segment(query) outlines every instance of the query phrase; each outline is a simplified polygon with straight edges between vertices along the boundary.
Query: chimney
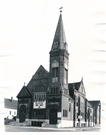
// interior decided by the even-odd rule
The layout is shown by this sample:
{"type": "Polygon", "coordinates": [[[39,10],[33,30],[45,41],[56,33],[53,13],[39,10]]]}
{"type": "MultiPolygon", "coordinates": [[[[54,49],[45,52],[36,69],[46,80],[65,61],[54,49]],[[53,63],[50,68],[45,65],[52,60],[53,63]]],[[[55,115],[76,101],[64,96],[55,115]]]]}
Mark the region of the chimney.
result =
{"type": "Polygon", "coordinates": [[[13,101],[13,97],[11,97],[11,103],[13,101]]]}

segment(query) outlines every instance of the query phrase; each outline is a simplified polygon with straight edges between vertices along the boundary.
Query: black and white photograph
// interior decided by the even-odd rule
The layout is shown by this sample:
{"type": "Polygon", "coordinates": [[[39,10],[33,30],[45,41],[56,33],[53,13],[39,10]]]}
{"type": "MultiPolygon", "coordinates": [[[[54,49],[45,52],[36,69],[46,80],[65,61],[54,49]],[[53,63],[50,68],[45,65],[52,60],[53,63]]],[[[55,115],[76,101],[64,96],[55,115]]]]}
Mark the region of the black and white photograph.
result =
{"type": "Polygon", "coordinates": [[[106,0],[29,0],[1,0],[0,7],[0,122],[0,134],[10,134],[10,132],[16,134],[19,132],[23,134],[29,132],[33,135],[35,131],[43,134],[43,132],[64,132],[72,134],[86,134],[90,132],[92,134],[106,134],[106,0]]]}

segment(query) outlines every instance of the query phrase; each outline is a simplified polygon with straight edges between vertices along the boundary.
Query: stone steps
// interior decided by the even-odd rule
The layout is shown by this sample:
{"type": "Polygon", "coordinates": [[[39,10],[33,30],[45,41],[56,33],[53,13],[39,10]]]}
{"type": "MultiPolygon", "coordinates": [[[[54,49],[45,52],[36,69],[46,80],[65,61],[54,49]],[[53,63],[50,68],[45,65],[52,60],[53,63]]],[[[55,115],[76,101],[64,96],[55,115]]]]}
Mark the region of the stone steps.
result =
{"type": "Polygon", "coordinates": [[[19,123],[15,121],[16,122],[11,122],[6,125],[18,126],[27,126],[27,123],[23,122],[24,123],[19,123]]]}
{"type": "Polygon", "coordinates": [[[55,124],[47,124],[45,125],[44,126],[44,127],[55,128],[57,128],[57,125],[55,124]]]}

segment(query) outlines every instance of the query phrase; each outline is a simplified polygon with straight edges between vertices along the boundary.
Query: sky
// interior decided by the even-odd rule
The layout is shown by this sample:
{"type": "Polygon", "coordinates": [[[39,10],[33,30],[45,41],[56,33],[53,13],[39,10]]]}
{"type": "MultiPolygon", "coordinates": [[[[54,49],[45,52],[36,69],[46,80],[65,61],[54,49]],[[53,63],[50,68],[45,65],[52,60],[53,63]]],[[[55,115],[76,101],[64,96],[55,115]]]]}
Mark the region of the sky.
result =
{"type": "Polygon", "coordinates": [[[70,0],[56,1],[48,0],[50,1],[40,0],[21,0],[1,0],[1,5],[0,15],[1,13],[0,22],[0,35],[1,39],[0,52],[0,91],[1,99],[6,98],[11,98],[12,95],[15,100],[24,83],[24,81],[26,86],[41,64],[45,69],[49,71],[49,53],[51,49],[52,44],[56,28],[60,13],[59,9],[62,5],[63,9],[62,14],[66,37],[68,45],[69,59],[69,72],[68,81],[69,83],[81,81],[82,76],[86,92],[86,96],[88,100],[100,100],[104,107],[106,104],[106,91],[105,93],[106,85],[106,24],[106,0],[70,0]]]}

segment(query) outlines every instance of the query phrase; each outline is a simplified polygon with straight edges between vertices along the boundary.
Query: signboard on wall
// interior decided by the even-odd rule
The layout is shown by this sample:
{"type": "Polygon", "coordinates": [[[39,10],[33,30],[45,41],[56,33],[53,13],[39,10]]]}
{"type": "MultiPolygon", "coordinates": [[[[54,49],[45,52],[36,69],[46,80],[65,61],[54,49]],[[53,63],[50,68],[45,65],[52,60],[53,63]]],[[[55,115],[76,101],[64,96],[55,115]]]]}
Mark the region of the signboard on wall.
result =
{"type": "Polygon", "coordinates": [[[33,106],[33,108],[46,108],[46,100],[44,101],[34,101],[33,106]]]}

